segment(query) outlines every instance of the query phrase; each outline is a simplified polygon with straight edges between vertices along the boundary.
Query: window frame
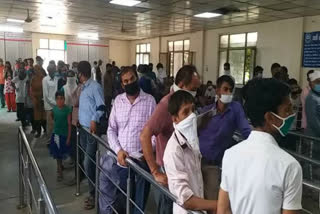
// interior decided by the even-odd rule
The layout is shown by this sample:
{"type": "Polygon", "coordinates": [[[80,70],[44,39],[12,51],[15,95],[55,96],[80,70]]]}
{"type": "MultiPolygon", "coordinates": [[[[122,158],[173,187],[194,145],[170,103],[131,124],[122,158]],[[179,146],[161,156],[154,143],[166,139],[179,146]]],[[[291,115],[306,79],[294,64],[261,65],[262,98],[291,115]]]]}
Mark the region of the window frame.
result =
{"type": "Polygon", "coordinates": [[[141,65],[140,64],[140,55],[142,54],[142,60],[143,62],[141,64],[149,64],[150,62],[151,45],[150,43],[149,43],[137,43],[135,47],[135,61],[137,66],[141,65]],[[145,55],[148,55],[148,63],[145,63],[144,60],[145,55]],[[144,45],[146,46],[146,48],[144,52],[141,51],[141,46],[144,45]],[[139,51],[137,50],[137,46],[139,46],[139,51]],[[148,52],[148,44],[150,48],[148,52]],[[138,59],[139,56],[139,63],[137,63],[138,59]]]}
{"type": "Polygon", "coordinates": [[[190,56],[191,58],[191,64],[192,62],[192,53],[190,50],[191,41],[190,38],[184,38],[186,39],[173,40],[169,40],[167,41],[168,59],[168,72],[171,77],[174,77],[174,70],[171,69],[171,54],[173,54],[173,61],[172,68],[174,68],[174,57],[175,53],[182,53],[182,57],[183,61],[182,60],[182,65],[183,67],[186,63],[184,57],[187,52],[189,60],[187,61],[190,61],[190,56]],[[182,41],[182,50],[175,50],[175,42],[179,42],[182,41]],[[189,41],[189,48],[187,51],[185,48],[185,41],[189,41]],[[170,42],[173,42],[172,50],[170,50],[170,45],[169,47],[170,42]]]}
{"type": "MultiPolygon", "coordinates": [[[[230,51],[237,50],[244,50],[244,57],[243,76],[242,83],[240,84],[238,83],[237,85],[245,85],[245,72],[247,64],[247,57],[248,49],[250,49],[254,51],[254,57],[253,67],[257,66],[256,65],[257,46],[258,36],[258,32],[253,32],[249,31],[251,32],[237,33],[219,34],[219,40],[218,59],[218,68],[217,79],[220,75],[220,56],[221,52],[226,52],[226,62],[229,62],[230,51]],[[230,39],[231,35],[236,35],[239,34],[245,34],[245,43],[244,47],[231,47],[230,44],[230,39]],[[249,47],[248,44],[248,34],[250,34],[251,33],[257,33],[257,37],[256,44],[255,46],[250,45],[249,47]],[[228,36],[228,40],[227,47],[221,47],[221,37],[223,36],[228,36]]],[[[251,76],[250,79],[252,78],[251,76]]]]}

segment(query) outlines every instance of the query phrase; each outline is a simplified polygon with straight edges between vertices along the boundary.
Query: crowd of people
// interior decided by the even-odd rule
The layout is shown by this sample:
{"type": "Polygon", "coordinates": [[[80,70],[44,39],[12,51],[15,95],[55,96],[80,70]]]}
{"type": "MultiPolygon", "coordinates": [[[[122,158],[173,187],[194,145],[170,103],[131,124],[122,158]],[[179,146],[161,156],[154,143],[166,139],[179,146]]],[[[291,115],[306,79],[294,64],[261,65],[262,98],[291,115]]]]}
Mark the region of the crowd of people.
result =
{"type": "MultiPolygon", "coordinates": [[[[278,146],[282,137],[286,137],[291,129],[302,128],[309,134],[320,137],[320,71],[308,71],[308,86],[302,90],[295,79],[290,79],[287,68],[276,63],[271,66],[272,78],[263,78],[263,69],[260,65],[254,69],[253,78],[242,89],[243,105],[234,100],[235,83],[229,63],[225,64],[225,74],[218,78],[215,85],[210,81],[203,85],[196,67],[189,65],[181,66],[174,79],[168,76],[162,63],[157,64],[155,73],[152,63],[146,65],[117,67],[115,62],[108,63],[104,70],[102,60],[93,63],[93,68],[88,61],[73,62],[71,68],[62,61],[51,61],[45,71],[41,57],[37,57],[35,66],[32,59],[22,60],[18,59],[13,69],[9,62],[4,63],[0,58],[0,91],[2,109],[7,105],[8,112],[17,110],[17,121],[21,121],[23,127],[30,125],[35,138],[46,136],[51,156],[57,160],[57,181],[63,181],[63,159],[70,157],[75,160],[76,150],[77,126],[90,130],[79,129],[81,148],[89,155],[80,155],[80,160],[88,177],[89,195],[84,202],[84,208],[89,210],[95,207],[95,166],[91,159],[95,160],[98,145],[92,134],[106,135],[108,144],[117,156],[117,160],[106,153],[101,156],[100,164],[104,171],[99,178],[99,189],[103,195],[99,200],[99,212],[105,214],[113,213],[113,208],[119,213],[126,213],[125,197],[113,184],[118,184],[123,191],[127,191],[127,177],[131,176],[133,200],[141,210],[145,209],[151,185],[140,175],[128,170],[126,159],[130,157],[136,164],[151,174],[158,183],[168,188],[177,198],[176,203],[172,203],[171,199],[156,188],[154,194],[157,206],[157,213],[188,213],[185,209],[206,211],[219,214],[238,213],[294,214],[301,210],[302,186],[302,168],[296,160],[278,146]],[[235,131],[239,132],[244,140],[238,144],[233,138],[235,131]]],[[[131,213],[140,213],[139,209],[133,207],[131,213]]],[[[70,185],[76,184],[74,179],[66,183],[70,185]]]]}

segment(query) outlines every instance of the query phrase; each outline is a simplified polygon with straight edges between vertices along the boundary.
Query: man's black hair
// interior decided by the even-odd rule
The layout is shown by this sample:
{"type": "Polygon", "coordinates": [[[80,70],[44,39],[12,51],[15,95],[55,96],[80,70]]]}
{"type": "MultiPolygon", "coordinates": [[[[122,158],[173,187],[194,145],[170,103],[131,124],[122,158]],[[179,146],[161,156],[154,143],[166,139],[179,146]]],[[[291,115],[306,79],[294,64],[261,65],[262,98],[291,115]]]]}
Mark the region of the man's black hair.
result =
{"type": "Polygon", "coordinates": [[[309,70],[307,74],[307,79],[310,83],[310,75],[315,72],[313,71],[315,70],[309,70]]]}
{"type": "Polygon", "coordinates": [[[258,73],[263,72],[264,69],[260,66],[256,66],[254,69],[253,75],[256,76],[257,74],[258,73]]]}
{"type": "Polygon", "coordinates": [[[225,64],[224,62],[224,66],[228,66],[230,69],[230,63],[226,62],[225,64]]]}
{"type": "Polygon", "coordinates": [[[278,110],[279,106],[283,103],[286,97],[290,95],[291,91],[290,92],[290,87],[286,84],[280,81],[273,78],[254,79],[249,81],[245,87],[246,88],[245,93],[245,109],[249,118],[251,122],[254,127],[263,127],[265,123],[265,114],[268,112],[273,112],[278,115],[278,110]]]}
{"type": "Polygon", "coordinates": [[[198,75],[198,73],[196,67],[192,65],[183,65],[185,66],[181,67],[177,73],[175,80],[175,84],[177,85],[181,83],[182,82],[185,86],[190,84],[194,75],[198,75]]]}
{"type": "Polygon", "coordinates": [[[194,97],[188,92],[187,92],[183,90],[178,90],[180,91],[175,92],[170,98],[168,106],[168,110],[171,115],[178,115],[178,113],[180,109],[183,104],[187,104],[194,103],[195,101],[194,97]]]}
{"type": "Polygon", "coordinates": [[[95,60],[93,64],[96,65],[99,63],[96,61],[95,60]]]}
{"type": "Polygon", "coordinates": [[[208,84],[212,84],[214,83],[210,80],[207,81],[207,86],[208,84]]]}
{"type": "Polygon", "coordinates": [[[60,97],[65,97],[64,92],[60,90],[59,90],[55,93],[55,97],[57,100],[57,97],[62,96],[60,97]]]}
{"type": "Polygon", "coordinates": [[[84,76],[89,79],[90,77],[91,79],[91,66],[89,62],[87,61],[80,61],[78,65],[78,70],[79,74],[80,74],[84,76]]]}
{"type": "Polygon", "coordinates": [[[158,63],[156,67],[158,68],[156,69],[163,68],[163,64],[162,63],[158,63]]]}
{"type": "Polygon", "coordinates": [[[278,68],[282,66],[278,63],[273,63],[271,66],[271,70],[275,70],[273,69],[278,68]]]}
{"type": "Polygon", "coordinates": [[[298,81],[295,79],[293,78],[289,80],[288,83],[290,86],[293,85],[298,85],[298,81]]]}
{"type": "Polygon", "coordinates": [[[216,82],[216,86],[217,88],[221,88],[222,84],[224,83],[228,83],[231,87],[233,90],[235,86],[235,83],[233,79],[228,75],[224,75],[220,77],[219,77],[216,82]]]}
{"type": "Polygon", "coordinates": [[[122,81],[122,79],[123,75],[129,72],[135,73],[133,74],[137,77],[135,78],[138,78],[137,72],[130,66],[126,66],[122,68],[124,69],[121,70],[120,77],[121,83],[122,81]]]}

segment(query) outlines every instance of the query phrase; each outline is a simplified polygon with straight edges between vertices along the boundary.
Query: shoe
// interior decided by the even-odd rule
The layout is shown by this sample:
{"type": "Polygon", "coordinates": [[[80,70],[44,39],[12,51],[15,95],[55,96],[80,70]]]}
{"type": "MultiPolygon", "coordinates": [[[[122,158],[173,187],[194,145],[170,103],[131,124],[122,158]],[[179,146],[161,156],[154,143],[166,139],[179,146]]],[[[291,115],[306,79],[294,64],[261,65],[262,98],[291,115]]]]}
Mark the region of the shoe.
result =
{"type": "Polygon", "coordinates": [[[5,105],[2,105],[1,108],[5,108],[5,105]]]}
{"type": "Polygon", "coordinates": [[[11,110],[7,110],[7,112],[11,112],[11,110]]]}
{"type": "Polygon", "coordinates": [[[38,138],[42,135],[39,133],[38,133],[33,137],[38,138]]]}
{"type": "Polygon", "coordinates": [[[17,119],[15,120],[16,122],[21,121],[20,119],[17,119]]]}
{"type": "Polygon", "coordinates": [[[35,134],[36,132],[36,130],[33,130],[29,133],[31,134],[35,134]]]}

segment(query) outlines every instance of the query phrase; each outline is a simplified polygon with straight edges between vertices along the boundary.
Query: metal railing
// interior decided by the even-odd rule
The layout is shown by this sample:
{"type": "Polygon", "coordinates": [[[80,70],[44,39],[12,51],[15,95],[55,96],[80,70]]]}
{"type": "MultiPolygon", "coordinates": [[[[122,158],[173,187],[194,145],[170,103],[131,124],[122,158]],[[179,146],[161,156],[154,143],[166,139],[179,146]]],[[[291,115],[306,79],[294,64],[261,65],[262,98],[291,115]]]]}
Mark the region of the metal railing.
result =
{"type": "MultiPolygon", "coordinates": [[[[131,196],[132,192],[131,193],[132,184],[130,176],[130,173],[134,172],[142,177],[154,187],[163,194],[169,198],[172,202],[176,202],[176,197],[166,188],[155,181],[151,174],[146,171],[137,164],[130,158],[126,158],[126,161],[128,169],[127,188],[125,192],[118,184],[112,180],[112,178],[101,168],[100,163],[101,152],[97,148],[96,155],[96,161],[89,157],[89,160],[95,164],[96,170],[96,177],[95,182],[91,180],[79,162],[80,158],[80,150],[84,155],[89,156],[80,145],[80,137],[79,128],[85,131],[89,134],[94,137],[98,144],[104,148],[111,157],[117,160],[117,156],[113,150],[109,147],[107,142],[96,135],[91,133],[88,129],[81,127],[77,127],[77,138],[76,155],[77,159],[76,164],[76,196],[80,196],[80,169],[89,181],[95,188],[95,204],[96,212],[99,213],[99,204],[98,206],[99,197],[101,197],[106,201],[103,195],[99,189],[99,177],[100,173],[107,177],[117,189],[118,191],[126,197],[126,213],[129,214],[133,212],[131,212],[132,204],[141,214],[145,213],[135,202],[131,196]]],[[[188,213],[193,214],[203,214],[203,211],[188,211],[188,213]]],[[[111,209],[116,213],[118,213],[111,203],[110,205],[111,209]]]]}
{"type": "Polygon", "coordinates": [[[35,157],[34,156],[26,136],[21,126],[18,131],[18,149],[19,171],[19,204],[17,207],[18,209],[22,209],[26,207],[29,209],[29,213],[34,213],[43,214],[47,213],[52,214],[59,214],[54,202],[47,187],[45,180],[43,178],[42,174],[35,157]]]}

